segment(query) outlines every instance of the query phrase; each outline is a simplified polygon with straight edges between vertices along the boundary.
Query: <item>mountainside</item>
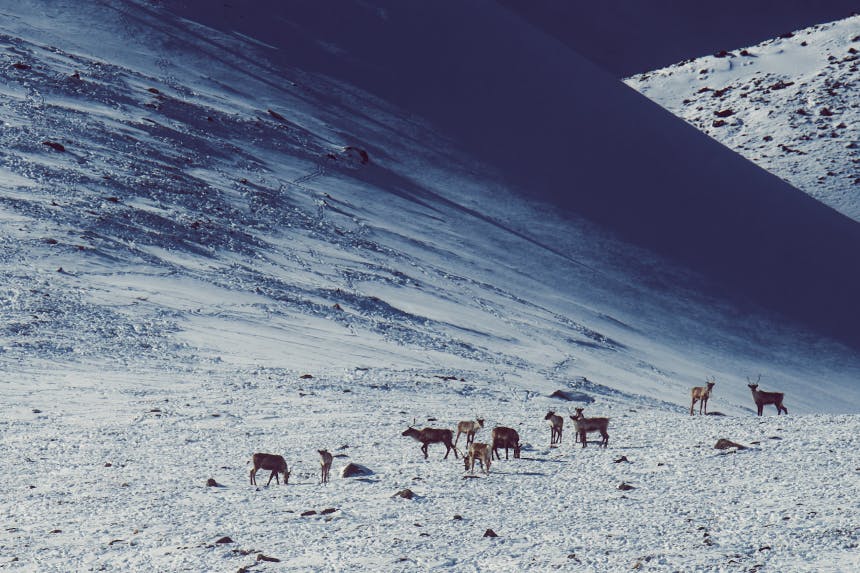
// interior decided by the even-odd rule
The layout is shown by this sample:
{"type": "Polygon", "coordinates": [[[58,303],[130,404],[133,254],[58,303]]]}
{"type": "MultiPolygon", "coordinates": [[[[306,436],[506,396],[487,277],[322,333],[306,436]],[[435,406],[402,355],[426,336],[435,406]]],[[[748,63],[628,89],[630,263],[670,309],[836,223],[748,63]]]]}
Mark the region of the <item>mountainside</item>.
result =
{"type": "Polygon", "coordinates": [[[378,9],[362,4],[317,2],[298,12],[275,3],[240,9],[227,5],[204,10],[204,3],[188,1],[178,15],[199,15],[205,24],[231,33],[252,34],[270,48],[264,53],[275,70],[304,69],[337,78],[422,117],[469,153],[491,166],[522,194],[547,203],[563,215],[586,216],[633,242],[655,250],[709,276],[720,292],[749,297],[824,333],[860,345],[860,307],[855,304],[860,285],[860,270],[845,264],[860,247],[860,228],[683,123],[668,121],[667,112],[621,85],[616,79],[505,9],[479,1],[434,6],[394,3],[378,9]],[[438,30],[445,30],[445,42],[439,42],[438,30]]]}
{"type": "Polygon", "coordinates": [[[729,147],[854,220],[860,220],[860,101],[857,94],[860,83],[860,15],[799,31],[749,47],[689,61],[628,79],[627,84],[729,147]]]}
{"type": "Polygon", "coordinates": [[[0,375],[2,402],[0,567],[15,570],[386,570],[550,568],[574,563],[597,571],[623,568],[709,570],[715,563],[784,571],[838,564],[850,570],[859,536],[843,498],[853,477],[860,362],[853,343],[856,225],[716,144],[497,4],[477,2],[433,7],[400,3],[256,3],[241,12],[222,3],[0,2],[0,375]],[[494,462],[488,479],[465,478],[460,460],[442,462],[438,444],[425,462],[416,442],[399,434],[411,424],[446,427],[475,416],[486,418],[480,441],[498,424],[518,430],[524,457],[494,462]],[[293,471],[288,487],[250,486],[246,461],[255,450],[283,454],[293,471]],[[611,419],[608,449],[574,443],[570,414],[576,406],[611,419]],[[760,376],[762,389],[784,391],[790,418],[757,418],[747,380],[760,376]],[[373,474],[320,485],[318,448],[336,454],[335,474],[349,461],[367,465],[373,474]],[[709,417],[688,416],[690,387],[716,376],[709,417]],[[548,448],[546,414],[551,409],[566,417],[564,446],[548,448]],[[713,442],[727,437],[752,447],[718,452],[713,442]],[[413,500],[391,496],[405,487],[414,490],[413,500]]]}

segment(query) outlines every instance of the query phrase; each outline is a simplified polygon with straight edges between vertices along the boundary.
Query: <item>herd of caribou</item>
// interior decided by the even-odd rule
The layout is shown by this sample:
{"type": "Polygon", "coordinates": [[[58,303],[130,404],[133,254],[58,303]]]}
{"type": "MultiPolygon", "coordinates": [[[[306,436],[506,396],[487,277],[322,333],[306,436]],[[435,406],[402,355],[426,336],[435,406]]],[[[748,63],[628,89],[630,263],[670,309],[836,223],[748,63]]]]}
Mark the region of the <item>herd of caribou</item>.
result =
{"type": "MultiPolygon", "coordinates": [[[[420,430],[410,425],[401,435],[412,438],[421,443],[421,450],[427,460],[429,444],[441,443],[446,446],[445,460],[453,449],[456,458],[462,455],[466,471],[473,473],[476,460],[480,463],[484,473],[488,475],[493,458],[500,460],[499,449],[504,448],[506,461],[509,457],[509,450],[512,449],[514,458],[520,458],[521,445],[518,432],[510,427],[498,426],[492,430],[490,444],[474,441],[476,433],[484,428],[484,418],[458,422],[456,439],[452,430],[426,427],[420,430]],[[467,453],[460,454],[456,446],[461,435],[466,436],[467,453]]],[[[576,413],[569,415],[574,424],[575,441],[581,442],[583,448],[587,447],[587,434],[597,432],[601,435],[600,446],[607,447],[609,439],[608,430],[609,418],[601,417],[586,418],[582,408],[575,408],[576,413]]],[[[267,487],[273,478],[279,483],[278,474],[282,474],[287,485],[290,473],[285,460],[281,455],[256,453],[252,455],[253,468],[250,474],[251,485],[256,485],[255,475],[260,469],[271,470],[267,487]]],[[[783,405],[784,394],[779,392],[766,392],[757,390],[761,375],[755,382],[748,380],[759,417],[763,412],[764,405],[775,405],[778,415],[789,412],[783,405]]],[[[699,414],[707,414],[707,404],[716,381],[711,377],[706,380],[706,386],[691,388],[690,416],[694,414],[694,406],[699,401],[699,414]]],[[[543,419],[549,422],[551,432],[550,447],[561,445],[564,418],[550,410],[543,419]]],[[[319,450],[321,469],[321,483],[328,483],[333,457],[327,450],[319,450]]]]}

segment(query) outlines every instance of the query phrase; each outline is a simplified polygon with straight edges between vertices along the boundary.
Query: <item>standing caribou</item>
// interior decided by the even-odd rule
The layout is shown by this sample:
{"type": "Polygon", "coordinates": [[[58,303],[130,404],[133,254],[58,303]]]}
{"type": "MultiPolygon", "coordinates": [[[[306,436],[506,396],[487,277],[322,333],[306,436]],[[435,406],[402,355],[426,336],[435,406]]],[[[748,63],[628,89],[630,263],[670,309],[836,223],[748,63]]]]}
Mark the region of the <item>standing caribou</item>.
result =
{"type": "Polygon", "coordinates": [[[282,456],[278,455],[263,453],[253,453],[251,461],[253,464],[253,468],[250,473],[250,481],[251,485],[256,485],[256,474],[261,469],[272,470],[266,485],[268,487],[273,476],[276,480],[279,485],[278,473],[283,474],[284,480],[284,485],[287,485],[290,474],[286,461],[282,456]]]}
{"type": "Polygon", "coordinates": [[[704,406],[704,413],[707,414],[707,404],[712,390],[715,384],[715,379],[712,377],[706,380],[707,387],[695,387],[691,389],[691,399],[690,416],[694,415],[694,407],[697,401],[699,401],[699,414],[702,415],[702,410],[704,406]]]}
{"type": "Polygon", "coordinates": [[[508,459],[508,449],[513,447],[514,453],[514,458],[520,458],[521,447],[518,434],[513,428],[499,426],[494,428],[491,435],[492,437],[491,447],[492,451],[491,460],[493,455],[495,458],[500,460],[500,456],[498,452],[498,448],[505,448],[506,460],[508,459]]]}
{"type": "Polygon", "coordinates": [[[457,434],[453,444],[456,446],[460,435],[465,433],[466,437],[466,445],[467,447],[474,442],[475,435],[484,425],[484,419],[477,418],[473,421],[459,421],[457,428],[457,434]]]}
{"type": "Polygon", "coordinates": [[[428,457],[428,445],[432,443],[443,443],[446,447],[446,453],[443,459],[447,459],[450,452],[453,449],[455,453],[455,458],[458,458],[458,452],[453,443],[453,432],[449,429],[424,428],[420,431],[411,426],[400,435],[406,437],[410,437],[422,443],[421,451],[422,451],[426,460],[428,457]]]}
{"type": "Polygon", "coordinates": [[[583,448],[587,447],[587,434],[591,432],[600,432],[602,439],[600,443],[605,449],[607,447],[609,438],[607,429],[608,429],[609,418],[602,417],[590,418],[583,417],[583,408],[575,408],[576,414],[570,416],[574,424],[574,431],[579,434],[580,439],[583,448]]]}
{"type": "Polygon", "coordinates": [[[544,420],[548,421],[551,429],[551,447],[558,444],[561,444],[562,438],[564,420],[562,416],[557,416],[554,411],[549,411],[545,416],[544,420]]]}
{"type": "Polygon", "coordinates": [[[784,393],[778,392],[766,392],[757,390],[761,375],[759,374],[754,384],[748,376],[748,386],[751,390],[757,409],[758,416],[762,415],[764,406],[770,404],[774,404],[778,411],[778,415],[784,412],[787,416],[788,410],[783,405],[784,393]]]}

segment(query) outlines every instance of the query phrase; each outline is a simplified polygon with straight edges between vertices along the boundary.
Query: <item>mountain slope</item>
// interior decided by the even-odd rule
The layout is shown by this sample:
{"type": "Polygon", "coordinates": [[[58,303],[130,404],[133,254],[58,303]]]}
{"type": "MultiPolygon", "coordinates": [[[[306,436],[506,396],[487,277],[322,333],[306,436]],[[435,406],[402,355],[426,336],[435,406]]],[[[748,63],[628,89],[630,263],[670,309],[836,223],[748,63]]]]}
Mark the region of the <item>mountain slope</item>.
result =
{"type": "MultiPolygon", "coordinates": [[[[0,6],[0,393],[4,414],[0,421],[0,568],[13,571],[126,570],[519,570],[577,567],[596,570],[710,570],[717,566],[784,571],[856,567],[857,530],[845,494],[853,485],[860,365],[856,351],[801,327],[674,261],[629,241],[515,182],[540,162],[491,163],[513,148],[481,153],[463,133],[485,121],[441,130],[428,99],[429,119],[408,101],[412,86],[388,102],[349,72],[369,63],[314,35],[314,11],[333,6],[308,2],[303,26],[292,27],[266,13],[280,28],[310,34],[284,60],[269,36],[205,27],[203,11],[175,18],[175,4],[25,1],[0,6]],[[494,461],[489,477],[466,475],[457,454],[444,460],[437,444],[424,460],[418,443],[400,434],[411,424],[448,428],[475,415],[486,419],[482,442],[498,424],[518,430],[523,457],[494,461]],[[568,411],[577,406],[611,419],[608,449],[574,443],[568,411]],[[251,486],[247,461],[253,451],[283,454],[291,470],[289,485],[251,486]],[[785,391],[790,416],[756,418],[746,379],[760,374],[764,389],[785,391]],[[711,374],[718,379],[707,416],[688,416],[689,391],[711,374]],[[549,448],[545,415],[551,409],[567,417],[563,446],[549,448]],[[319,454],[324,447],[336,456],[332,483],[319,484],[319,454]],[[359,478],[340,477],[346,463],[364,464],[372,473],[359,478]],[[728,437],[751,448],[715,450],[716,439],[728,437]]],[[[646,123],[678,122],[586,65],[582,100],[635,101],[646,123]]],[[[399,38],[424,37],[423,8],[391,14],[399,38]]],[[[516,22],[508,12],[492,12],[490,38],[503,38],[516,22]]],[[[552,173],[594,179],[580,157],[552,173]]],[[[432,83],[429,68],[391,80],[432,83]]],[[[367,5],[339,3],[346,17],[367,5]]],[[[619,219],[634,219],[624,210],[638,203],[618,203],[619,219]]],[[[704,136],[684,126],[691,147],[704,136]]]]}
{"type": "Polygon", "coordinates": [[[495,169],[527,196],[549,203],[562,214],[584,215],[640,245],[659,251],[706,275],[731,293],[749,297],[822,332],[858,344],[856,292],[860,286],[860,271],[845,263],[860,244],[860,228],[684,124],[670,121],[665,111],[620,85],[615,79],[507,11],[478,2],[419,7],[395,3],[378,11],[361,4],[314,3],[315,9],[291,11],[277,5],[260,4],[250,13],[228,6],[206,11],[190,1],[186,13],[202,14],[207,25],[248,34],[273,47],[266,54],[276,69],[308,69],[344,80],[420,116],[495,169]],[[293,33],[284,35],[281,30],[291,22],[293,33]],[[445,30],[445,42],[439,43],[437,30],[445,30]]]}
{"type": "Polygon", "coordinates": [[[694,60],[630,78],[628,84],[729,147],[854,220],[860,220],[860,105],[857,95],[860,36],[860,15],[844,20],[803,30],[747,48],[694,60]]]}

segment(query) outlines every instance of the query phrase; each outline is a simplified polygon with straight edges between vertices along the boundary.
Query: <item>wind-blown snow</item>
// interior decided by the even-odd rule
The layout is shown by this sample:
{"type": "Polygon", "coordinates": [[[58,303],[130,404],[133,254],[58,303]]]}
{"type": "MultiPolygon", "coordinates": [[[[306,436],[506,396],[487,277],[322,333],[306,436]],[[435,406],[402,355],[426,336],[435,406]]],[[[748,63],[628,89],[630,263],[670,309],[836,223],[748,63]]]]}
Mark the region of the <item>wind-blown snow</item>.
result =
{"type": "MultiPolygon", "coordinates": [[[[473,147],[474,141],[386,95],[315,70],[314,51],[302,67],[271,54],[284,46],[250,27],[230,34],[149,3],[22,2],[0,8],[0,123],[0,380],[2,400],[0,567],[12,570],[284,570],[542,569],[556,567],[711,570],[715,567],[851,570],[858,537],[847,494],[860,466],[854,453],[860,365],[856,352],[671,259],[620,239],[620,233],[546,201],[473,147]],[[523,459],[495,462],[489,478],[464,479],[460,460],[440,461],[439,445],[421,460],[418,443],[399,435],[410,423],[447,427],[477,414],[488,418],[481,441],[495,424],[515,427],[526,445],[523,459]],[[562,448],[550,449],[544,414],[580,405],[547,397],[559,389],[585,401],[588,414],[611,416],[609,449],[580,449],[567,432],[562,448]],[[283,454],[293,470],[290,486],[250,487],[246,462],[255,450],[283,454]],[[761,373],[763,389],[785,391],[790,417],[756,419],[745,377],[761,373]],[[337,477],[327,486],[317,485],[318,447],[337,453],[335,471],[351,460],[374,471],[365,481],[337,477]],[[724,416],[688,417],[688,390],[709,375],[718,379],[710,407],[724,416]],[[711,447],[723,436],[753,449],[722,455],[711,447]],[[412,500],[390,497],[407,486],[418,495],[412,500]],[[259,553],[282,560],[256,562],[259,553]]],[[[595,91],[634,105],[655,128],[664,122],[700,150],[721,148],[571,55],[595,91]]],[[[732,182],[747,174],[795,207],[815,203],[722,150],[732,182]]],[[[408,36],[415,15],[399,8],[376,15],[408,36]]],[[[552,174],[600,181],[581,158],[552,174]]],[[[807,224],[823,219],[851,236],[853,223],[818,209],[807,224]]],[[[506,11],[493,15],[499,37],[518,22],[506,11]]],[[[291,17],[315,23],[311,7],[291,17]]],[[[334,43],[320,49],[350,60],[334,43]]]]}

